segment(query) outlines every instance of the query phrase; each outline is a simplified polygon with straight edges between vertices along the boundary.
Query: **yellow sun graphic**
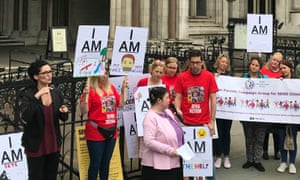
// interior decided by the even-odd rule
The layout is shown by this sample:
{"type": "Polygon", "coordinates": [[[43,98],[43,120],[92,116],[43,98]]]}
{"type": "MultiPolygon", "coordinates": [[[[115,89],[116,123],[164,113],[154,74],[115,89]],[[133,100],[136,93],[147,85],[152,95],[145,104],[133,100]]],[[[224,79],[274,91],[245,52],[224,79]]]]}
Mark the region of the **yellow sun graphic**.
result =
{"type": "Polygon", "coordinates": [[[197,132],[197,136],[200,138],[205,138],[206,137],[206,133],[205,129],[199,129],[197,132]]]}

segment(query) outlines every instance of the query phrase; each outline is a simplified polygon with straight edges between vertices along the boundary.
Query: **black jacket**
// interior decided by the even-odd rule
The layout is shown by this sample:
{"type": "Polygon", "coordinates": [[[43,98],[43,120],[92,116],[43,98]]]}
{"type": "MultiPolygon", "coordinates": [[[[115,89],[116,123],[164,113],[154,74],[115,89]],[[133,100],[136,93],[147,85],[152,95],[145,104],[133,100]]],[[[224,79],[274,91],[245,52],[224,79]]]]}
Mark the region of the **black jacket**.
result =
{"type": "MultiPolygon", "coordinates": [[[[42,102],[34,97],[35,93],[39,90],[31,87],[24,90],[21,94],[21,115],[24,122],[24,130],[22,138],[22,145],[24,146],[25,150],[33,152],[37,151],[41,143],[44,133],[45,125],[44,112],[42,102]]],[[[57,140],[58,145],[60,146],[62,142],[61,132],[59,126],[59,119],[66,121],[68,118],[68,113],[63,113],[59,112],[59,108],[64,104],[62,93],[59,89],[52,89],[51,92],[54,117],[54,126],[56,134],[57,140]]]]}

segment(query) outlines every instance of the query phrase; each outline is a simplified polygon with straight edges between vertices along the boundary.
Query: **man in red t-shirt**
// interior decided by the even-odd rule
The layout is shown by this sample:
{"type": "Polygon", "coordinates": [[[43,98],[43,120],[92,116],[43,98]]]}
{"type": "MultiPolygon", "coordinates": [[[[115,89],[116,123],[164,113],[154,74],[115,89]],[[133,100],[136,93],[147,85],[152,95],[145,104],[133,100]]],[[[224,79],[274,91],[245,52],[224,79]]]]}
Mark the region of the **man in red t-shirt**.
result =
{"type": "Polygon", "coordinates": [[[212,135],[214,133],[214,124],[216,109],[216,93],[218,89],[214,76],[212,73],[206,70],[202,69],[202,63],[204,63],[201,58],[201,52],[197,50],[193,50],[189,56],[188,63],[189,69],[178,76],[175,86],[176,97],[175,98],[175,107],[179,115],[183,117],[185,124],[190,125],[206,125],[210,130],[212,135]]]}

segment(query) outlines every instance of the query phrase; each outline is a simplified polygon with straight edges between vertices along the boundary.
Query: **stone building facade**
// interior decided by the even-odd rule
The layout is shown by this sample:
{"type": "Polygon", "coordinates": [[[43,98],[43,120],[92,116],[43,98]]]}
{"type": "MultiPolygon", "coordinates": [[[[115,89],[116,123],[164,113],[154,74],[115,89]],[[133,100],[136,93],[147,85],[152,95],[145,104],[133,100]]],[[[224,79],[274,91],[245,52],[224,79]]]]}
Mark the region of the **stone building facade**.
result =
{"type": "Polygon", "coordinates": [[[283,36],[296,37],[300,35],[299,27],[300,23],[300,0],[90,0],[86,1],[70,0],[0,0],[0,35],[7,35],[14,38],[24,40],[26,45],[37,45],[46,43],[48,28],[55,26],[67,26],[70,32],[70,39],[75,40],[77,31],[78,25],[82,24],[97,25],[101,24],[110,25],[110,30],[109,39],[113,40],[116,25],[117,26],[132,26],[145,27],[149,28],[149,41],[172,41],[184,43],[200,44],[204,44],[210,36],[219,35],[227,37],[228,33],[228,22],[229,18],[246,18],[248,13],[273,14],[275,19],[282,25],[278,32],[278,36],[283,36]]]}

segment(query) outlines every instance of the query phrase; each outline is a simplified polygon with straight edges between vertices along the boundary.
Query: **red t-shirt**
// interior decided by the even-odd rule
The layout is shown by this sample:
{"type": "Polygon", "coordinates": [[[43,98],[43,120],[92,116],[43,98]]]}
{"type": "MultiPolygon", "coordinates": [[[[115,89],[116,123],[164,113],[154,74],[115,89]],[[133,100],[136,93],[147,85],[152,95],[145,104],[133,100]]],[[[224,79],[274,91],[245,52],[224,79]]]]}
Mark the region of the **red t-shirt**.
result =
{"type": "Polygon", "coordinates": [[[263,66],[261,70],[260,69],[261,74],[268,76],[268,78],[280,78],[282,75],[281,71],[275,72],[272,71],[267,68],[265,67],[267,66],[263,66]]]}
{"type": "Polygon", "coordinates": [[[170,103],[173,103],[176,95],[176,93],[174,89],[176,83],[177,77],[177,75],[171,77],[167,76],[164,76],[161,78],[164,83],[165,83],[168,88],[169,91],[170,103]]]}
{"type": "MultiPolygon", "coordinates": [[[[148,79],[150,78],[147,77],[145,78],[143,78],[139,80],[137,84],[137,89],[139,87],[148,86],[148,79]]],[[[161,78],[161,83],[165,85],[168,91],[168,86],[161,78]]]]}
{"type": "MultiPolygon", "coordinates": [[[[111,127],[117,124],[117,109],[119,104],[120,98],[120,96],[116,89],[113,85],[111,85],[112,93],[108,93],[103,90],[104,94],[100,97],[93,88],[89,88],[88,105],[88,119],[90,119],[97,123],[98,126],[103,127],[111,127]]],[[[105,140],[105,138],[100,133],[97,128],[94,127],[91,123],[87,122],[86,123],[86,128],[85,135],[87,140],[91,140],[98,141],[105,140]]],[[[115,139],[117,135],[117,130],[114,136],[115,139]]]]}
{"type": "Polygon", "coordinates": [[[202,70],[199,75],[192,75],[190,71],[186,71],[180,74],[177,79],[175,87],[175,92],[182,95],[181,104],[181,110],[183,114],[183,118],[185,123],[191,125],[199,125],[208,124],[210,121],[210,116],[209,95],[212,93],[216,93],[218,90],[214,75],[208,71],[202,70]]]}
{"type": "Polygon", "coordinates": [[[149,85],[148,84],[148,77],[144,78],[143,78],[138,81],[137,86],[137,87],[141,87],[149,85]]]}

